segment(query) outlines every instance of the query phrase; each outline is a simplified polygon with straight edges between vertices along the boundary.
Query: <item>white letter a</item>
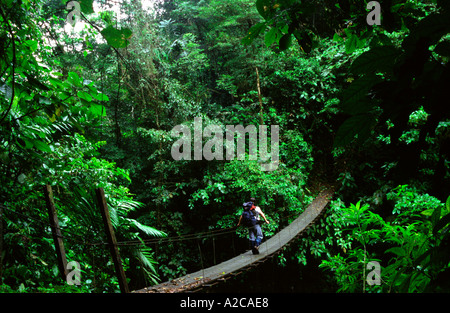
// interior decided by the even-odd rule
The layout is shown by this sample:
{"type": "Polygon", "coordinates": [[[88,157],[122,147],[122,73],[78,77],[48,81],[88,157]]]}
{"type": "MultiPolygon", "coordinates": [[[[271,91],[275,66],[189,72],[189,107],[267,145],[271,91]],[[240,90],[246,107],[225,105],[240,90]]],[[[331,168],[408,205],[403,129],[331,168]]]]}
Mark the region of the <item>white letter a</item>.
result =
{"type": "Polygon", "coordinates": [[[175,142],[172,146],[171,151],[172,158],[175,160],[191,160],[191,133],[189,128],[185,125],[176,125],[171,131],[171,136],[175,137],[181,135],[182,133],[182,137],[175,142]],[[179,150],[182,149],[182,152],[179,150]]]}
{"type": "Polygon", "coordinates": [[[366,9],[369,10],[373,9],[367,16],[367,23],[368,25],[372,25],[376,24],[377,25],[381,25],[381,7],[379,2],[377,1],[370,1],[367,5],[366,9]]]}

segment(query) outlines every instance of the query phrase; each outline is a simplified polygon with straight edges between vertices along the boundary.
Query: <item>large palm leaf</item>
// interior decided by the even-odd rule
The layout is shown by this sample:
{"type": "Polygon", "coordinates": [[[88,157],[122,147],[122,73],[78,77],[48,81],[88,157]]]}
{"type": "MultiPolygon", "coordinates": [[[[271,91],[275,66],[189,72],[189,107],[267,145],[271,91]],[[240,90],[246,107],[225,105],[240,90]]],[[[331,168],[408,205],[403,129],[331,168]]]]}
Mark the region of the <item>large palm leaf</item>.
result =
{"type": "MultiPolygon", "coordinates": [[[[141,223],[134,219],[127,217],[129,213],[143,206],[142,203],[129,199],[118,199],[106,196],[112,225],[121,244],[126,244],[127,248],[123,250],[126,254],[121,256],[125,258],[128,253],[137,259],[142,266],[144,273],[152,282],[156,283],[158,279],[154,265],[153,253],[150,248],[146,247],[141,237],[140,232],[147,236],[156,237],[166,237],[165,233],[147,225],[141,223]]],[[[79,187],[73,189],[71,199],[65,213],[68,215],[71,221],[76,221],[71,225],[76,224],[79,231],[83,232],[84,238],[92,238],[97,242],[105,242],[104,232],[100,213],[94,192],[89,192],[79,187]]]]}

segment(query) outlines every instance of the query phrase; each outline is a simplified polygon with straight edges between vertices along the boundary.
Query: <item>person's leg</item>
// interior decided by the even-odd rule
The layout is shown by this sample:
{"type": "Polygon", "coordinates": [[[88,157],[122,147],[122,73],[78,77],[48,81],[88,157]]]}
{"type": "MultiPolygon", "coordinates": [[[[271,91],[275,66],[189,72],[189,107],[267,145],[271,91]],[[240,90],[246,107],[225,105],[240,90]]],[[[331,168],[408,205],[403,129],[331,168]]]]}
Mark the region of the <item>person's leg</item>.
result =
{"type": "Polygon", "coordinates": [[[257,232],[255,228],[256,227],[252,227],[250,228],[249,229],[249,233],[250,247],[252,251],[253,254],[259,254],[259,252],[256,245],[257,236],[257,232]]]}
{"type": "Polygon", "coordinates": [[[249,238],[250,248],[253,252],[255,246],[256,236],[256,234],[253,228],[249,228],[248,231],[249,229],[249,238]]]}
{"type": "Polygon", "coordinates": [[[258,248],[262,241],[263,237],[262,228],[261,230],[261,225],[257,224],[255,227],[256,232],[256,236],[255,243],[256,247],[258,248]]]}

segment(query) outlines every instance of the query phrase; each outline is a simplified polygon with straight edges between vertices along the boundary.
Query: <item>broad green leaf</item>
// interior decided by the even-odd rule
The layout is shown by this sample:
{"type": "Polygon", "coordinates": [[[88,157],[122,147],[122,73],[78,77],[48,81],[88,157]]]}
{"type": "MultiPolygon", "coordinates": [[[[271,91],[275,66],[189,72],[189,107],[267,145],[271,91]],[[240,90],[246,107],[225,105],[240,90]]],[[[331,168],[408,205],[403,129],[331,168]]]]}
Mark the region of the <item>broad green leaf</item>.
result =
{"type": "Polygon", "coordinates": [[[90,14],[94,13],[93,4],[93,0],[77,0],[80,4],[81,11],[85,14],[90,14]]]}
{"type": "Polygon", "coordinates": [[[268,48],[269,47],[275,42],[276,42],[278,33],[279,32],[278,28],[274,27],[273,27],[266,33],[265,38],[265,44],[268,48]]]}
{"type": "Polygon", "coordinates": [[[333,37],[333,41],[336,42],[342,42],[343,40],[342,36],[341,38],[336,32],[333,37]]]}
{"type": "Polygon", "coordinates": [[[442,217],[436,224],[433,229],[433,234],[435,235],[442,229],[450,223],[450,213],[442,217]]]}
{"type": "Polygon", "coordinates": [[[50,77],[49,80],[50,83],[55,87],[60,88],[61,86],[62,90],[65,86],[64,86],[62,81],[61,80],[50,77]]]}
{"type": "Polygon", "coordinates": [[[101,93],[96,93],[98,94],[93,94],[93,96],[96,100],[101,101],[109,101],[109,97],[105,94],[101,93]]]}
{"type": "Polygon", "coordinates": [[[250,29],[247,35],[242,40],[242,44],[247,45],[251,44],[256,37],[266,28],[266,24],[265,22],[261,22],[261,23],[256,24],[250,28],[250,29]]]}
{"type": "Polygon", "coordinates": [[[407,254],[404,248],[400,247],[395,247],[388,249],[384,252],[387,253],[391,253],[395,254],[400,257],[404,257],[408,255],[407,254]]]}
{"type": "Polygon", "coordinates": [[[39,79],[37,79],[31,75],[27,73],[23,73],[27,78],[28,83],[32,86],[38,89],[44,90],[46,91],[50,90],[47,86],[40,82],[39,79]]]}
{"type": "Polygon", "coordinates": [[[93,98],[92,97],[88,92],[83,91],[79,91],[77,94],[78,97],[85,100],[89,102],[91,102],[93,98]]]}
{"type": "Polygon", "coordinates": [[[46,142],[38,140],[32,140],[33,144],[37,149],[42,151],[45,152],[51,152],[51,148],[50,147],[46,142]]]}
{"type": "Polygon", "coordinates": [[[449,196],[446,201],[446,205],[445,203],[446,209],[446,213],[450,213],[450,196],[449,196]]]}
{"type": "Polygon", "coordinates": [[[435,209],[428,209],[423,211],[420,213],[426,216],[431,216],[433,214],[434,210],[435,209]]]}
{"type": "Polygon", "coordinates": [[[352,53],[357,49],[358,45],[359,38],[356,35],[352,34],[345,42],[345,51],[347,54],[351,54],[352,53]]]}
{"type": "Polygon", "coordinates": [[[354,115],[367,113],[371,110],[372,110],[374,106],[368,98],[367,97],[357,101],[343,101],[340,107],[343,113],[354,115]]]}
{"type": "Polygon", "coordinates": [[[431,220],[433,227],[436,226],[441,216],[441,208],[439,207],[437,208],[436,208],[431,216],[431,220]]]}
{"type": "Polygon", "coordinates": [[[32,148],[34,146],[32,141],[27,139],[23,139],[25,143],[25,148],[28,149],[32,148]]]}
{"type": "Polygon", "coordinates": [[[67,81],[73,85],[73,86],[78,87],[82,87],[82,80],[78,75],[76,72],[69,72],[67,81]]]}
{"type": "MultiPolygon", "coordinates": [[[[58,98],[62,101],[67,101],[71,96],[71,94],[64,92],[59,92],[57,95],[58,98]]],[[[62,103],[65,104],[67,103],[62,103]]]]}
{"type": "Polygon", "coordinates": [[[371,74],[361,77],[352,82],[352,84],[343,92],[342,97],[342,101],[341,106],[347,113],[354,112],[357,114],[362,112],[358,107],[362,102],[367,101],[366,97],[368,93],[374,85],[382,81],[381,77],[375,75],[371,74]]]}
{"type": "Polygon", "coordinates": [[[283,35],[279,41],[279,47],[281,51],[285,50],[291,46],[291,39],[292,41],[291,34],[289,33],[284,35],[283,35]]]}
{"type": "Polygon", "coordinates": [[[415,27],[407,38],[405,38],[401,46],[406,49],[415,49],[417,42],[423,38],[426,38],[428,44],[432,45],[439,41],[444,35],[450,32],[450,13],[442,14],[433,13],[424,18],[417,23],[415,27]]]}
{"type": "Polygon", "coordinates": [[[129,42],[129,40],[132,36],[132,32],[131,30],[127,28],[121,29],[117,29],[112,26],[109,26],[104,29],[101,32],[102,35],[108,43],[110,45],[115,48],[124,48],[128,46],[129,42]]]}
{"type": "Polygon", "coordinates": [[[270,10],[270,6],[272,2],[273,1],[267,0],[257,0],[256,3],[256,7],[260,15],[265,19],[267,19],[269,16],[270,10]]]}
{"type": "Polygon", "coordinates": [[[362,54],[354,60],[350,68],[351,72],[357,75],[371,73],[392,71],[396,58],[400,55],[399,50],[393,46],[379,46],[372,48],[368,51],[362,54]]]}
{"type": "Polygon", "coordinates": [[[127,220],[131,222],[133,225],[145,233],[145,234],[156,237],[166,237],[166,234],[150,226],[145,225],[140,223],[137,221],[136,220],[127,218],[127,220]]]}
{"type": "Polygon", "coordinates": [[[349,145],[358,135],[358,141],[360,142],[364,140],[369,136],[372,129],[376,122],[375,118],[370,114],[363,114],[359,115],[356,115],[349,118],[340,126],[336,134],[334,141],[334,147],[343,147],[349,145]]]}
{"type": "Polygon", "coordinates": [[[38,42],[34,40],[27,40],[24,42],[24,46],[29,47],[32,52],[35,52],[36,51],[38,46],[38,42]]]}
{"type": "Polygon", "coordinates": [[[106,110],[104,106],[103,105],[95,104],[91,104],[90,108],[89,109],[89,113],[90,113],[95,117],[102,117],[106,116],[106,110]]]}

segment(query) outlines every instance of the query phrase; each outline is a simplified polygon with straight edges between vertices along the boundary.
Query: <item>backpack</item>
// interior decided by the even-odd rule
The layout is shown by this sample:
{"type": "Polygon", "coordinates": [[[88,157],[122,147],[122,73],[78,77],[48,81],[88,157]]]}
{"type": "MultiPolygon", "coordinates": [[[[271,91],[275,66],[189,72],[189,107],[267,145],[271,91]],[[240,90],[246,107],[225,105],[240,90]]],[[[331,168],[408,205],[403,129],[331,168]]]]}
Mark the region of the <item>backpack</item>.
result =
{"type": "Polygon", "coordinates": [[[248,227],[252,227],[256,225],[257,223],[256,217],[254,213],[253,213],[251,209],[253,204],[252,202],[247,202],[243,204],[244,211],[242,214],[242,221],[244,226],[248,227]]]}

